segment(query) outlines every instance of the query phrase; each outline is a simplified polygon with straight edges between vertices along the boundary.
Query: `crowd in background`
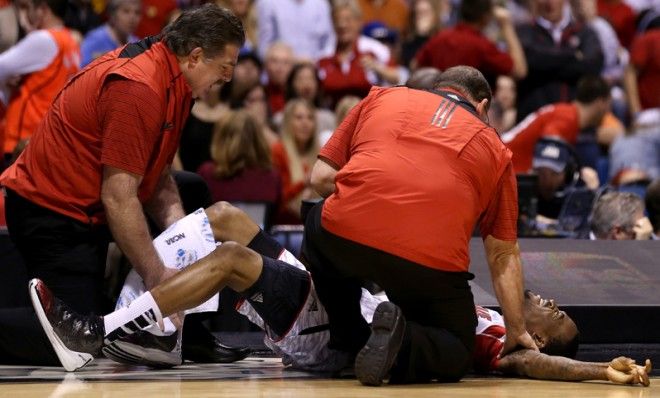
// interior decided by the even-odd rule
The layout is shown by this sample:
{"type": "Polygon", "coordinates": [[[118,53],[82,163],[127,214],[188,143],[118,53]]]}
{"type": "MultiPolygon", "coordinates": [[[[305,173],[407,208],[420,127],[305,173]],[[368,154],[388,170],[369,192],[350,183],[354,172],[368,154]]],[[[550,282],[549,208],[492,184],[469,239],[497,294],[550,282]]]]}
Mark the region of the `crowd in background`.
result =
{"type": "MultiPolygon", "coordinates": [[[[239,56],[232,81],[197,100],[184,129],[175,167],[200,174],[207,183],[214,201],[262,204],[265,208],[263,225],[300,224],[301,202],[319,198],[310,185],[310,172],[320,149],[351,109],[375,86],[400,86],[459,64],[479,69],[490,82],[494,96],[489,112],[489,121],[512,151],[517,173],[535,175],[532,199],[521,196],[521,232],[529,235],[585,237],[600,239],[648,239],[660,234],[660,0],[215,0],[232,11],[243,21],[248,38],[239,56]]],[[[203,3],[197,0],[0,0],[0,137],[6,166],[26,142],[59,90],[75,72],[108,51],[156,34],[183,10],[203,3]]]]}

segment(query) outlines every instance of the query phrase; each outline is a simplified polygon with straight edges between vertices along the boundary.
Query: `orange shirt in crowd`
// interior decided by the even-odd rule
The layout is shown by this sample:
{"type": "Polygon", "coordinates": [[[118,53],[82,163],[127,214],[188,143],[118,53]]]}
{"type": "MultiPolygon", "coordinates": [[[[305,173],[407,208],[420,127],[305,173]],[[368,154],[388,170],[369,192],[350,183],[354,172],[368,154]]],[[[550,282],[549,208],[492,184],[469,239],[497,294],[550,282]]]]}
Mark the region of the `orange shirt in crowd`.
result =
{"type": "Polygon", "coordinates": [[[16,145],[20,140],[30,138],[43,118],[54,99],[70,77],[74,75],[79,69],[80,56],[78,43],[68,29],[59,28],[47,30],[56,42],[58,49],[57,55],[47,67],[24,76],[17,92],[12,95],[7,106],[4,130],[4,153],[12,153],[16,145]]]}

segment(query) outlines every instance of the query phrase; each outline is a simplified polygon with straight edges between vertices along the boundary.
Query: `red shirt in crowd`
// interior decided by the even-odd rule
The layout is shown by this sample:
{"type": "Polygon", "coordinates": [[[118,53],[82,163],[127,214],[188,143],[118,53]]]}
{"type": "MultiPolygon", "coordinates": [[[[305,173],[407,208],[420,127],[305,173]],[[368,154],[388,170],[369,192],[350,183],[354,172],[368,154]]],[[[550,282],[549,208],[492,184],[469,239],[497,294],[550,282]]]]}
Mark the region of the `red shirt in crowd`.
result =
{"type": "Polygon", "coordinates": [[[599,15],[610,23],[615,31],[620,42],[625,48],[629,47],[636,33],[636,15],[632,8],[622,0],[598,0],[597,5],[599,15]]]}
{"type": "Polygon", "coordinates": [[[510,166],[510,151],[503,145],[494,129],[488,126],[471,111],[471,105],[461,105],[459,96],[454,99],[419,90],[402,87],[390,88],[374,87],[366,98],[352,110],[320,152],[319,158],[337,168],[335,192],[325,200],[322,217],[322,226],[335,235],[406,259],[425,266],[446,271],[467,271],[469,266],[469,240],[478,221],[483,238],[491,235],[497,239],[511,241],[516,240],[517,198],[515,177],[510,166]]]}
{"type": "Polygon", "coordinates": [[[509,54],[498,49],[496,45],[476,29],[464,23],[458,23],[455,27],[442,30],[434,36],[417,52],[416,59],[419,67],[434,67],[442,71],[453,66],[466,65],[479,69],[486,76],[493,76],[510,74],[513,68],[513,60],[509,54]]]}
{"type": "Polygon", "coordinates": [[[141,202],[147,201],[155,190],[161,174],[172,161],[177,149],[181,130],[191,105],[191,91],[181,73],[176,56],[160,41],[134,57],[119,57],[120,49],[99,58],[73,78],[57,97],[25,150],[14,164],[1,175],[0,184],[9,188],[34,203],[85,223],[104,223],[105,217],[100,197],[102,180],[103,166],[110,166],[143,176],[138,193],[141,202]]]}
{"type": "Polygon", "coordinates": [[[577,137],[580,131],[577,105],[570,103],[557,103],[542,107],[538,111],[531,114],[510,130],[502,134],[502,139],[513,154],[513,168],[516,173],[526,173],[531,169],[536,142],[543,136],[557,136],[562,138],[572,145],[576,143],[577,137]]]}
{"type": "Polygon", "coordinates": [[[631,62],[638,71],[638,81],[639,93],[642,109],[656,108],[660,108],[660,29],[652,29],[642,34],[635,39],[631,47],[631,62]]]}

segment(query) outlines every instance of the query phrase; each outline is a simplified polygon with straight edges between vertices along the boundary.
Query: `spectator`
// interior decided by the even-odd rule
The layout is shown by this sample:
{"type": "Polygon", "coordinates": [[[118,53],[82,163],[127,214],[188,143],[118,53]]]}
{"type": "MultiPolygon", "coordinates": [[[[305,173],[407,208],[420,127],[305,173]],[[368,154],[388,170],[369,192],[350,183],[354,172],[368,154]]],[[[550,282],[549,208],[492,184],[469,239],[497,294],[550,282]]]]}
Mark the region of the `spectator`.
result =
{"type": "Polygon", "coordinates": [[[63,19],[67,4],[66,0],[21,0],[18,4],[19,12],[23,15],[24,29],[29,33],[15,45],[0,55],[0,85],[7,85],[11,81],[21,81],[13,88],[7,107],[5,117],[5,134],[3,150],[6,161],[19,141],[30,137],[36,130],[54,98],[72,75],[78,71],[80,62],[79,45],[69,30],[64,27],[63,19]]]}
{"type": "Polygon", "coordinates": [[[260,125],[263,136],[270,147],[279,141],[279,135],[273,129],[271,125],[271,114],[266,97],[266,92],[264,87],[260,84],[256,84],[244,88],[246,89],[230,102],[231,109],[238,109],[243,108],[256,118],[260,125]]]}
{"type": "Polygon", "coordinates": [[[416,55],[416,67],[432,66],[442,71],[450,67],[458,65],[466,65],[474,67],[482,71],[489,81],[494,82],[498,75],[506,74],[518,79],[524,78],[527,73],[527,66],[524,54],[514,27],[511,21],[509,12],[505,8],[493,5],[492,0],[465,0],[461,3],[460,14],[460,22],[454,27],[440,31],[425,44],[416,55]],[[497,21],[508,49],[506,53],[501,50],[485,36],[481,32],[493,18],[497,21]]]}
{"type": "MultiPolygon", "coordinates": [[[[536,143],[532,167],[532,172],[538,175],[537,195],[538,193],[537,214],[542,217],[536,220],[544,224],[554,224],[558,221],[562,224],[567,220],[559,220],[562,210],[575,203],[570,201],[574,199],[572,195],[583,194],[576,191],[584,187],[593,193],[599,186],[597,179],[593,180],[596,171],[590,169],[586,170],[582,169],[573,147],[558,137],[544,137],[536,143]]],[[[581,227],[586,225],[587,218],[591,209],[589,200],[588,207],[571,209],[574,217],[581,217],[580,221],[576,219],[569,220],[577,225],[570,226],[571,231],[564,232],[575,232],[581,227]]],[[[585,196],[592,198],[595,195],[584,192],[585,196]]],[[[561,229],[565,229],[566,225],[558,225],[561,229]]]]}
{"type": "MultiPolygon", "coordinates": [[[[322,100],[323,96],[321,88],[321,82],[318,76],[317,68],[312,63],[299,63],[294,66],[287,80],[285,94],[286,101],[296,98],[301,98],[306,100],[314,105],[316,109],[316,120],[317,134],[323,131],[330,130],[334,130],[336,125],[335,118],[335,114],[331,111],[322,107],[322,100]]],[[[274,116],[274,124],[281,127],[282,117],[282,111],[274,116]]]]}
{"type": "Polygon", "coordinates": [[[598,126],[610,108],[610,88],[602,78],[595,76],[585,76],[578,84],[576,99],[569,103],[557,103],[543,107],[529,116],[510,130],[502,134],[502,140],[513,153],[513,164],[515,173],[525,173],[530,169],[535,145],[538,139],[544,136],[559,136],[570,144],[575,145],[580,131],[587,128],[598,126]]]}
{"type": "Polygon", "coordinates": [[[211,159],[210,148],[215,124],[222,118],[229,108],[226,102],[221,97],[221,91],[231,84],[227,84],[222,87],[219,85],[214,85],[201,97],[196,100],[190,111],[190,114],[185,123],[181,136],[178,153],[181,164],[183,170],[194,172],[198,169],[201,164],[211,159]]]}
{"type": "Polygon", "coordinates": [[[258,40],[257,34],[258,32],[258,24],[256,8],[255,8],[253,0],[216,0],[216,2],[232,11],[241,21],[246,33],[246,40],[241,50],[241,54],[246,51],[256,52],[258,40]]]}
{"type": "Polygon", "coordinates": [[[597,9],[598,15],[609,22],[615,31],[619,41],[624,48],[628,48],[630,45],[635,35],[636,27],[636,14],[632,8],[622,0],[597,0],[597,9]]]}
{"type": "Polygon", "coordinates": [[[650,221],[652,224],[654,232],[654,240],[660,238],[660,177],[649,184],[646,191],[645,202],[650,221]]]}
{"type": "Polygon", "coordinates": [[[67,2],[67,7],[64,18],[64,23],[81,42],[83,36],[87,34],[91,30],[101,25],[103,21],[100,15],[103,11],[104,4],[101,3],[101,7],[95,5],[92,0],[71,0],[67,2]]]}
{"type": "Polygon", "coordinates": [[[517,121],[521,120],[531,113],[548,104],[572,101],[575,97],[575,92],[578,80],[583,76],[589,74],[600,74],[603,66],[603,57],[597,35],[589,28],[572,20],[568,0],[537,0],[537,16],[533,22],[518,26],[517,30],[525,55],[528,67],[527,77],[519,82],[517,100],[518,107],[517,121]]]}
{"type": "MultiPolygon", "coordinates": [[[[321,59],[318,64],[324,92],[327,96],[331,107],[335,106],[338,100],[346,95],[354,95],[361,98],[367,95],[372,85],[377,85],[382,83],[384,79],[383,72],[389,72],[383,66],[394,66],[389,49],[384,45],[376,40],[361,35],[361,12],[354,0],[339,0],[334,3],[332,16],[337,39],[337,47],[334,55],[321,59]]],[[[397,76],[394,80],[399,80],[397,76]]]]}
{"type": "Polygon", "coordinates": [[[660,177],[660,109],[649,109],[638,114],[635,120],[630,134],[617,137],[611,146],[609,155],[610,163],[610,182],[617,187],[627,186],[627,189],[632,189],[642,197],[644,197],[645,187],[650,181],[660,177]],[[637,189],[632,187],[637,185],[637,189]]]}
{"type": "Polygon", "coordinates": [[[378,21],[385,24],[388,27],[395,30],[400,36],[408,31],[409,11],[407,2],[403,0],[358,0],[357,3],[361,11],[362,17],[362,26],[371,22],[378,21]]]}
{"type": "Polygon", "coordinates": [[[142,0],[142,17],[135,33],[139,38],[144,38],[158,34],[174,17],[180,13],[175,0],[142,0]]]}
{"type": "Polygon", "coordinates": [[[281,42],[285,43],[293,49],[296,60],[305,60],[315,62],[321,58],[332,54],[335,43],[334,33],[332,27],[330,8],[328,0],[259,0],[256,6],[259,26],[258,35],[258,49],[262,58],[267,57],[268,50],[274,43],[281,42]]]}
{"type": "Polygon", "coordinates": [[[511,77],[504,75],[500,75],[496,81],[495,90],[492,104],[489,110],[489,119],[491,126],[501,133],[509,130],[515,125],[516,119],[516,98],[517,92],[516,81],[511,77]]]}
{"type": "Polygon", "coordinates": [[[648,218],[644,216],[644,202],[638,195],[628,192],[608,192],[601,196],[597,201],[590,216],[591,236],[592,239],[607,240],[649,240],[652,234],[653,228],[648,218]]]}
{"type": "Polygon", "coordinates": [[[285,99],[284,93],[286,85],[286,81],[294,64],[294,54],[292,48],[284,42],[275,42],[266,51],[264,67],[266,72],[265,77],[266,91],[269,105],[271,112],[276,113],[284,109],[285,99]]]}
{"type": "Polygon", "coordinates": [[[415,70],[411,75],[405,85],[410,88],[417,89],[428,89],[429,87],[433,87],[434,82],[440,77],[441,71],[435,68],[431,67],[423,67],[415,70]]]}
{"type": "Polygon", "coordinates": [[[252,86],[259,83],[263,72],[263,64],[257,55],[257,54],[251,51],[242,51],[239,55],[232,82],[232,85],[242,86],[245,87],[252,86]]]}
{"type": "Polygon", "coordinates": [[[316,194],[310,185],[310,172],[319,150],[318,138],[316,133],[315,118],[315,110],[313,105],[304,99],[293,99],[286,104],[281,132],[281,141],[272,146],[273,162],[281,177],[282,185],[281,205],[275,220],[276,224],[301,224],[300,211],[302,200],[316,198],[316,194]]]}
{"type": "Polygon", "coordinates": [[[126,44],[138,41],[138,37],[133,34],[135,31],[140,20],[142,11],[141,0],[111,0],[107,6],[108,22],[103,25],[88,32],[81,45],[81,67],[85,66],[98,57],[103,54],[126,44]]]}
{"type": "Polygon", "coordinates": [[[407,81],[410,73],[408,67],[396,63],[400,49],[399,34],[394,30],[389,28],[381,22],[376,21],[367,24],[363,27],[362,34],[367,37],[374,39],[385,45],[391,53],[392,61],[389,65],[379,63],[374,60],[363,64],[367,68],[373,70],[383,79],[383,86],[402,85],[407,81]]]}
{"type": "Polygon", "coordinates": [[[211,145],[211,154],[212,160],[203,163],[197,172],[204,178],[212,194],[213,202],[228,201],[262,202],[267,204],[270,210],[277,209],[281,192],[280,176],[272,167],[270,150],[262,134],[260,123],[251,114],[244,110],[230,111],[216,124],[211,145]]]}
{"type": "Polygon", "coordinates": [[[630,105],[630,110],[633,115],[645,109],[660,108],[660,90],[656,89],[660,86],[660,22],[658,26],[647,30],[636,36],[630,48],[631,62],[630,74],[627,87],[630,105]]]}
{"type": "Polygon", "coordinates": [[[0,53],[4,52],[8,48],[15,44],[18,39],[19,29],[17,14],[14,6],[11,0],[0,0],[0,53]]]}
{"type": "Polygon", "coordinates": [[[441,4],[449,2],[442,0],[414,0],[411,4],[411,9],[409,27],[403,39],[400,59],[400,63],[409,68],[411,67],[411,62],[414,58],[417,52],[442,26],[442,11],[441,4]]]}
{"type": "MultiPolygon", "coordinates": [[[[345,96],[338,102],[335,108],[335,114],[338,125],[343,121],[353,107],[354,107],[359,103],[361,99],[357,97],[353,96],[345,96]]],[[[320,147],[326,144],[334,132],[334,127],[333,130],[328,130],[322,131],[319,135],[319,143],[320,147]]]]}

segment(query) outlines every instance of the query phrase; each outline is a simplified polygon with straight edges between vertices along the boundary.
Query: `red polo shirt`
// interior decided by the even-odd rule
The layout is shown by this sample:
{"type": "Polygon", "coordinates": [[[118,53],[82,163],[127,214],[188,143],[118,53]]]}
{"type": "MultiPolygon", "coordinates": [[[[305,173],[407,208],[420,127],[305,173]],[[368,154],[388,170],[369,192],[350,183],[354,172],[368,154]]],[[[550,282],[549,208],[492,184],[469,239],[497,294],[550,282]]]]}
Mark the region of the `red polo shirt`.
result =
{"type": "Polygon", "coordinates": [[[491,235],[499,240],[516,240],[517,199],[515,176],[510,169],[510,154],[494,130],[455,101],[429,92],[399,87],[386,89],[374,87],[365,99],[351,111],[321,151],[319,157],[339,169],[335,179],[336,191],[325,200],[322,217],[322,226],[333,234],[432,268],[449,271],[467,271],[469,266],[469,240],[478,221],[483,237],[491,235]]]}
{"type": "Polygon", "coordinates": [[[13,190],[23,197],[41,206],[86,223],[101,223],[106,221],[100,197],[103,166],[110,166],[143,176],[137,195],[142,202],[148,201],[155,190],[161,174],[171,162],[177,149],[181,130],[190,110],[191,92],[181,73],[176,56],[160,41],[143,50],[135,43],[132,48],[142,52],[133,56],[120,56],[122,48],[96,60],[72,79],[58,95],[26,149],[15,163],[1,175],[0,184],[13,190]]]}

